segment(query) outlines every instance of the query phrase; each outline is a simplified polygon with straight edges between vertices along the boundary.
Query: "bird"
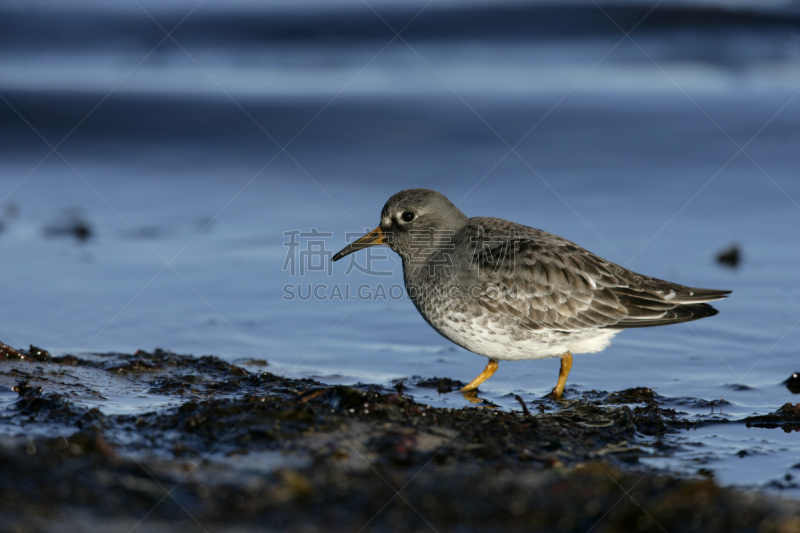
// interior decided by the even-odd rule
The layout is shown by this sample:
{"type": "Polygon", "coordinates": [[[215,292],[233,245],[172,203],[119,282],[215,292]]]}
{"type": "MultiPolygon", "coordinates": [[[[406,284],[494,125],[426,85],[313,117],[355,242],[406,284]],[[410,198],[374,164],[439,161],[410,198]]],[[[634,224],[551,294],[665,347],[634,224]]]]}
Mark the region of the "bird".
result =
{"type": "Polygon", "coordinates": [[[572,354],[599,352],[608,347],[613,337],[623,329],[666,325],[692,321],[716,315],[718,311],[707,303],[726,298],[733,291],[693,288],[639,274],[605,259],[555,234],[498,218],[486,217],[469,218],[442,194],[431,189],[407,189],[394,194],[383,207],[378,227],[348,245],[331,258],[335,262],[354,252],[374,245],[386,245],[401,257],[406,293],[426,322],[441,335],[465,349],[489,359],[485,369],[460,391],[472,391],[495,373],[501,360],[527,360],[560,357],[561,364],[557,383],[548,396],[561,400],[572,363],[572,354]]]}

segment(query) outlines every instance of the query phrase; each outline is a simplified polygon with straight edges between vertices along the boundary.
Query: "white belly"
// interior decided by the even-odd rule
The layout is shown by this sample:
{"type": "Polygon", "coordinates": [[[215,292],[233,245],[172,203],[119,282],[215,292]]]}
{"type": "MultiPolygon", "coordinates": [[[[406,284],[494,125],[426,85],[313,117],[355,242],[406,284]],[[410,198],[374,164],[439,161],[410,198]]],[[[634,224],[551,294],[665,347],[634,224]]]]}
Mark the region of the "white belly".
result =
{"type": "Polygon", "coordinates": [[[530,331],[515,327],[512,323],[501,324],[496,322],[490,322],[486,315],[478,317],[470,316],[457,316],[449,315],[431,324],[439,333],[460,346],[475,353],[499,360],[523,360],[556,357],[568,351],[574,354],[598,352],[608,347],[613,337],[620,330],[606,329],[591,329],[567,332],[552,330],[530,331]]]}

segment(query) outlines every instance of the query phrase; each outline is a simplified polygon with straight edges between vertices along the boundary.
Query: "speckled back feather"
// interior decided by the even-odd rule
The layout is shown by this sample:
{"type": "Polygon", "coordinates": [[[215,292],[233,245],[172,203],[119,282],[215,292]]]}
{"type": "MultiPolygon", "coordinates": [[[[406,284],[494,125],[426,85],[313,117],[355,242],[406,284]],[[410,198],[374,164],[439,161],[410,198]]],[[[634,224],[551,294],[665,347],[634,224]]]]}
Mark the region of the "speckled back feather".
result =
{"type": "Polygon", "coordinates": [[[551,329],[567,331],[596,328],[620,329],[659,326],[696,320],[717,314],[715,309],[705,303],[726,298],[730,291],[692,288],[639,274],[604,259],[563,238],[547,232],[495,218],[479,217],[470,219],[468,224],[456,237],[458,241],[470,244],[459,249],[470,251],[470,269],[462,283],[473,288],[478,283],[482,288],[478,302],[486,311],[515,316],[522,327],[532,330],[551,329]]]}

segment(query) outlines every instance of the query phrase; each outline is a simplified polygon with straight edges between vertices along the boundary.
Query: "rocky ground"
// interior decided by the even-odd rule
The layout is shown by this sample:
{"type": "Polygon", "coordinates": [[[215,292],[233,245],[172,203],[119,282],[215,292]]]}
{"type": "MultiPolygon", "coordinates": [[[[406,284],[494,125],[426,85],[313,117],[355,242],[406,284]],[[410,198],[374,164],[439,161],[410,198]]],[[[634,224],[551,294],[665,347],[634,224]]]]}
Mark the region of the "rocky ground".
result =
{"type": "Polygon", "coordinates": [[[640,464],[641,458],[674,453],[673,435],[701,424],[742,423],[788,431],[800,431],[800,405],[788,404],[773,414],[732,422],[719,415],[699,422],[665,406],[651,389],[586,394],[576,400],[522,402],[518,411],[502,411],[476,398],[457,409],[436,408],[415,402],[407,393],[410,388],[431,387],[447,392],[462,384],[440,379],[419,380],[389,389],[375,385],[331,386],[309,379],[286,379],[267,372],[253,372],[210,356],[197,358],[165,352],[54,357],[38,347],[25,351],[0,348],[0,532],[253,531],[564,531],[705,531],[800,532],[800,502],[758,492],[721,488],[710,478],[682,479],[640,464]],[[124,411],[136,399],[153,408],[124,411]],[[117,403],[120,409],[96,408],[117,403]]]}

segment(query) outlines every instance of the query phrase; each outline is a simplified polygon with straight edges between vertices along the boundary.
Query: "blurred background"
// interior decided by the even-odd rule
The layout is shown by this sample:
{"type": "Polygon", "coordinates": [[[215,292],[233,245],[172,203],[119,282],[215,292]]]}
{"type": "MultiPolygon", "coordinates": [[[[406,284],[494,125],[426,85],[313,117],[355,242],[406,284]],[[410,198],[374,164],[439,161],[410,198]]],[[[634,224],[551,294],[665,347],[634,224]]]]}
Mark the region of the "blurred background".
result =
{"type": "MultiPolygon", "coordinates": [[[[733,412],[763,412],[796,399],[781,383],[795,370],[800,342],[800,179],[800,14],[798,3],[774,0],[538,2],[344,0],[248,1],[65,0],[58,2],[12,0],[0,3],[0,249],[3,259],[0,340],[18,348],[33,343],[54,353],[125,352],[159,347],[181,353],[217,355],[232,361],[267,360],[275,373],[343,382],[367,381],[385,384],[414,375],[470,380],[486,361],[454,346],[431,330],[396,286],[403,284],[398,257],[387,249],[372,249],[331,265],[330,257],[356,235],[376,226],[382,205],[394,192],[411,187],[429,187],[444,193],[469,216],[498,216],[556,233],[632,270],[694,286],[735,290],[715,318],[675,327],[623,332],[603,354],[578,356],[568,384],[579,391],[649,386],[668,396],[731,400],[733,412]]],[[[558,361],[509,363],[483,387],[497,403],[515,405],[511,392],[541,396],[555,384],[558,361]]],[[[464,402],[431,393],[433,402],[464,402]]]]}

